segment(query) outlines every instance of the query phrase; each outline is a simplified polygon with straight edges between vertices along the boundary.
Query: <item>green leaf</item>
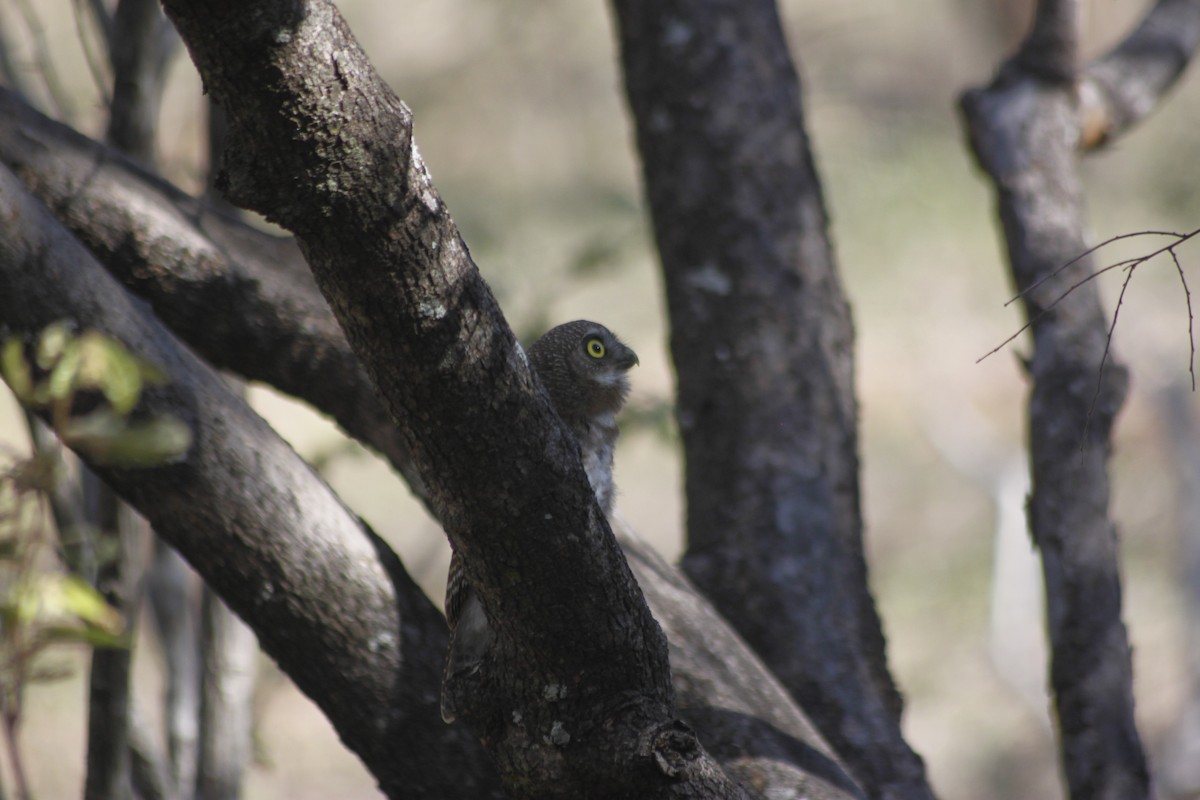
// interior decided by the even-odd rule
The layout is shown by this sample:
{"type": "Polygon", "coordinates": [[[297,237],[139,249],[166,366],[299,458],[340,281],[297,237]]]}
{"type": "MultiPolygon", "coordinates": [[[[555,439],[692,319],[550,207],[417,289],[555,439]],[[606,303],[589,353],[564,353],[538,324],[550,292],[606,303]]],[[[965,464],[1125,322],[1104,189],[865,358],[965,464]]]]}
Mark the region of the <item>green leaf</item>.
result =
{"type": "Polygon", "coordinates": [[[0,373],[19,401],[26,403],[30,402],[33,386],[32,375],[28,362],[26,361],[23,342],[17,338],[10,338],[4,342],[3,348],[0,352],[0,373]]]}
{"type": "Polygon", "coordinates": [[[64,443],[96,459],[100,459],[111,446],[111,442],[123,434],[127,428],[127,419],[115,413],[109,408],[104,407],[85,415],[70,419],[59,433],[64,443]]]}
{"type": "Polygon", "coordinates": [[[83,624],[114,636],[120,635],[125,628],[121,616],[94,588],[77,576],[49,571],[35,574],[15,585],[3,606],[7,617],[19,624],[33,624],[44,632],[83,624]]]}
{"type": "Polygon", "coordinates": [[[72,339],[63,344],[58,358],[47,380],[50,400],[62,400],[70,397],[77,388],[82,356],[78,340],[72,339]]]}
{"type": "Polygon", "coordinates": [[[41,333],[35,353],[35,358],[39,367],[44,370],[49,370],[57,363],[68,343],[75,340],[67,323],[62,320],[48,325],[41,333]]]}
{"type": "Polygon", "coordinates": [[[115,634],[111,632],[97,627],[84,625],[84,627],[58,626],[49,626],[41,632],[47,644],[57,644],[77,642],[100,648],[123,649],[130,647],[131,641],[128,633],[115,634]]]}
{"type": "Polygon", "coordinates": [[[120,343],[95,331],[89,331],[80,338],[81,363],[79,377],[79,386],[100,389],[118,414],[127,415],[136,405],[144,385],[142,361],[123,347],[120,343]]]}
{"type": "Polygon", "coordinates": [[[124,622],[119,612],[107,603],[101,594],[79,576],[46,573],[60,578],[57,582],[60,594],[62,607],[65,612],[90,626],[113,635],[120,635],[124,630],[124,622]]]}
{"type": "Polygon", "coordinates": [[[185,423],[173,416],[164,416],[131,423],[107,409],[101,409],[85,417],[72,420],[61,435],[71,447],[81,450],[95,463],[129,468],[158,466],[178,461],[185,455],[192,442],[191,431],[185,423]]]}

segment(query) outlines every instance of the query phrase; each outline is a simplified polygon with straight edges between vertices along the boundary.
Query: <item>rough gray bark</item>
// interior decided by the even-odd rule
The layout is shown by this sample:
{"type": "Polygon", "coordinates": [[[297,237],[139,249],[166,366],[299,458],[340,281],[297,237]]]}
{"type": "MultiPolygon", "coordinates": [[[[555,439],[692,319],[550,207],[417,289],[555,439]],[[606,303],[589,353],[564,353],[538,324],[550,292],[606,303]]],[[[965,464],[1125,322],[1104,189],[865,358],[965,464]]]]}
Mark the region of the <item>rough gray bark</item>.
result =
{"type": "Polygon", "coordinates": [[[333,6],[327,3],[242,2],[164,3],[214,99],[229,115],[229,141],[218,186],[232,203],[259,211],[292,231],[353,348],[408,440],[431,500],[490,619],[497,640],[482,669],[480,704],[468,715],[512,792],[529,797],[570,797],[602,791],[611,796],[669,797],[742,796],[687,729],[674,720],[666,644],[587,485],[576,445],[535,384],[522,354],[429,179],[412,137],[411,114],[378,77],[333,6]]]}
{"type": "Polygon", "coordinates": [[[239,166],[267,170],[232,173],[233,196],[245,203],[254,196],[255,177],[263,179],[257,204],[294,228],[369,368],[374,366],[376,383],[422,424],[415,436],[424,475],[440,479],[429,491],[467,563],[474,584],[499,622],[498,658],[496,707],[485,726],[502,769],[528,796],[559,796],[600,786],[612,796],[741,796],[686,730],[672,720],[665,644],[591,498],[572,442],[534,387],[518,350],[434,194],[411,142],[407,112],[378,81],[330,5],[257,7],[252,14],[237,6],[170,8],[212,92],[231,111],[231,133],[246,161],[239,166]],[[312,152],[310,138],[292,139],[297,134],[337,137],[342,148],[312,152]],[[360,103],[349,116],[331,118],[321,104],[345,100],[360,103]],[[345,264],[376,268],[373,281],[362,269],[339,284],[345,264]],[[503,592],[515,571],[526,578],[522,592],[503,592]],[[235,110],[224,77],[255,90],[238,92],[235,110]],[[528,486],[553,487],[549,497],[528,498],[528,486]],[[278,116],[281,103],[294,115],[289,121],[278,116]],[[513,475],[526,478],[514,491],[513,475]],[[483,395],[494,402],[479,408],[483,395]]]}
{"type": "MultiPolygon", "coordinates": [[[[13,104],[0,93],[0,160],[17,168],[43,201],[53,206],[81,239],[91,242],[110,269],[141,294],[176,331],[218,367],[240,367],[245,377],[269,382],[281,372],[287,374],[297,396],[332,416],[364,443],[386,454],[401,474],[413,472],[404,451],[394,446],[395,426],[372,423],[386,414],[372,392],[339,399],[323,385],[352,386],[366,379],[354,358],[307,359],[308,348],[267,347],[262,343],[315,340],[317,332],[333,338],[323,346],[330,353],[348,349],[307,273],[298,271],[293,281],[279,280],[279,273],[302,267],[294,248],[276,260],[258,259],[258,238],[275,247],[271,238],[226,219],[222,248],[205,237],[216,221],[188,198],[165,192],[163,184],[68,129],[13,104]],[[191,324],[214,306],[247,310],[201,327],[191,324]],[[238,293],[259,295],[255,303],[247,303],[238,293]],[[294,307],[311,308],[311,313],[289,315],[294,307]],[[208,268],[201,270],[188,265],[193,257],[208,268]],[[131,248],[115,247],[120,241],[137,243],[131,248]],[[222,287],[230,294],[213,297],[213,291],[222,287]],[[223,260],[211,261],[209,254],[218,252],[223,260]],[[47,147],[28,147],[35,140],[47,147]],[[91,177],[79,183],[81,171],[91,177]],[[214,341],[212,328],[222,331],[214,341]]],[[[835,757],[771,676],[726,624],[674,569],[663,564],[642,541],[625,532],[620,541],[656,618],[663,621],[670,639],[672,670],[681,716],[696,728],[704,742],[714,741],[722,763],[760,793],[819,789],[828,765],[835,757]]],[[[444,652],[435,647],[429,654],[439,669],[444,652]]]]}
{"type": "MultiPolygon", "coordinates": [[[[1109,325],[1094,283],[1087,281],[1063,297],[1064,290],[1092,275],[1092,258],[1084,257],[1063,268],[1088,248],[1083,198],[1075,151],[1091,140],[1078,97],[1078,0],[1051,0],[1041,4],[1034,29],[1015,57],[1004,64],[989,87],[966,92],[961,101],[974,154],[994,182],[1011,268],[1033,335],[1033,353],[1027,364],[1033,383],[1029,412],[1033,491],[1029,500],[1029,525],[1043,561],[1051,649],[1051,675],[1066,779],[1072,798],[1130,799],[1151,796],[1150,778],[1134,718],[1129,643],[1121,617],[1121,594],[1116,529],[1108,515],[1110,433],[1127,388],[1126,372],[1109,350],[1109,325]]],[[[1160,2],[1133,36],[1089,72],[1107,72],[1109,86],[1138,87],[1137,106],[1153,107],[1195,47],[1197,3],[1160,2]],[[1111,68],[1124,63],[1130,70],[1147,70],[1157,59],[1171,68],[1115,80],[1111,68]],[[1169,19],[1174,35],[1162,36],[1158,19],[1169,19]],[[1182,26],[1180,13],[1192,21],[1182,26]]],[[[1114,112],[1115,123],[1099,126],[1112,136],[1132,119],[1114,112]]]]}
{"type": "Polygon", "coordinates": [[[703,734],[705,745],[741,783],[763,798],[796,796],[817,799],[865,796],[808,718],[798,710],[784,688],[686,578],[646,545],[618,515],[613,526],[651,608],[668,636],[680,716],[703,734]]]}
{"type": "Polygon", "coordinates": [[[678,375],[678,420],[685,448],[688,548],[684,563],[688,574],[748,641],[815,721],[872,797],[930,798],[921,761],[903,741],[898,723],[902,704],[887,671],[882,630],[868,587],[859,502],[852,324],[827,236],[827,218],[805,130],[798,80],[772,0],[644,3],[633,0],[614,0],[624,71],[663,272],[671,321],[671,348],[678,375]]]}
{"type": "Polygon", "coordinates": [[[147,517],[159,533],[181,551],[239,615],[252,623],[266,649],[302,690],[318,703],[347,746],[361,757],[389,797],[478,798],[502,796],[481,749],[461,730],[441,724],[435,688],[440,678],[440,657],[419,657],[445,648],[445,620],[406,575],[389,550],[337,501],[307,465],[210,370],[162,329],[142,302],[132,299],[24,189],[6,168],[0,170],[0,317],[13,333],[32,334],[54,320],[68,318],[109,334],[168,371],[172,384],[149,394],[147,411],[175,414],[190,426],[195,440],[184,461],[158,470],[96,470],[147,517]],[[267,469],[270,480],[256,480],[267,469]]]}

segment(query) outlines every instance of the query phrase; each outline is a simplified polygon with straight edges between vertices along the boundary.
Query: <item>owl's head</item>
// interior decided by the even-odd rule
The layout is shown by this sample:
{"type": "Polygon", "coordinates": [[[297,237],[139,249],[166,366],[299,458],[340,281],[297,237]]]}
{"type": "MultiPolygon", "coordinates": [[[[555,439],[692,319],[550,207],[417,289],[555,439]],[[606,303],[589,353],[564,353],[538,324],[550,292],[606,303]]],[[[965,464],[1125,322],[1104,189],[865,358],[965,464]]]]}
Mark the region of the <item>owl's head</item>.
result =
{"type": "Polygon", "coordinates": [[[623,405],[629,391],[628,370],[639,362],[636,354],[603,325],[585,320],[578,320],[554,327],[530,346],[528,353],[535,372],[549,394],[559,416],[569,423],[582,421],[606,414],[615,414],[623,405]]]}

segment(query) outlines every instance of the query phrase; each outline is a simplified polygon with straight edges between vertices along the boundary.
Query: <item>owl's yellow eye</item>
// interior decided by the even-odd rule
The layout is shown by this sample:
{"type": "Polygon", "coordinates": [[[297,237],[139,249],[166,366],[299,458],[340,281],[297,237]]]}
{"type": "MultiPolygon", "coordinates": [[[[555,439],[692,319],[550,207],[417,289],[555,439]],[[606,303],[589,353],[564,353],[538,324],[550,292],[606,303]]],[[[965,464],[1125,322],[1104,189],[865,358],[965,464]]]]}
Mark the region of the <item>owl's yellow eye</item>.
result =
{"type": "Polygon", "coordinates": [[[591,338],[586,344],[586,350],[588,354],[594,358],[603,358],[606,353],[606,349],[602,341],[597,338],[591,338]]]}

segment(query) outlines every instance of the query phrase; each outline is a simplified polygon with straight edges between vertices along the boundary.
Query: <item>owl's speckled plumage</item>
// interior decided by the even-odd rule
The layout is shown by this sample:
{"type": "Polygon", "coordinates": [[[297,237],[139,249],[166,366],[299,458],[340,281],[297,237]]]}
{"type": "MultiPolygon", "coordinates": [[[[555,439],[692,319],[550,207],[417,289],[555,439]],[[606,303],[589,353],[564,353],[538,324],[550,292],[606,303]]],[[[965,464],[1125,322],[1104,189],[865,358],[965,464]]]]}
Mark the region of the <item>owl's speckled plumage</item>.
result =
{"type": "MultiPolygon", "coordinates": [[[[610,514],[615,497],[612,469],[614,450],[619,431],[615,420],[629,393],[628,370],[638,363],[637,354],[601,324],[579,319],[553,328],[527,349],[531,367],[549,396],[556,413],[571,430],[580,446],[583,465],[604,515],[610,514]]],[[[442,717],[449,723],[457,717],[457,690],[463,676],[475,671],[491,644],[492,635],[479,600],[467,583],[457,552],[451,558],[444,609],[452,633],[442,689],[442,717]]]]}

